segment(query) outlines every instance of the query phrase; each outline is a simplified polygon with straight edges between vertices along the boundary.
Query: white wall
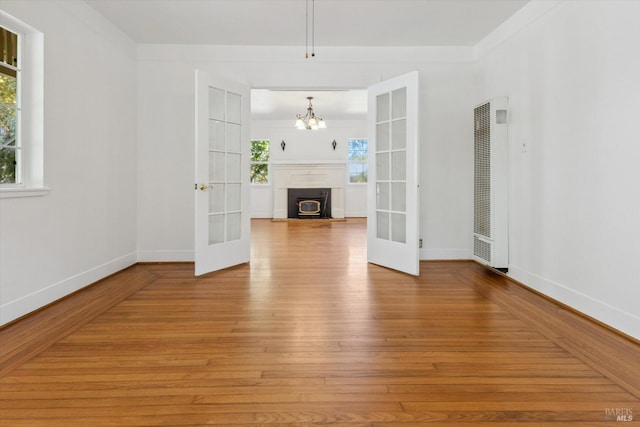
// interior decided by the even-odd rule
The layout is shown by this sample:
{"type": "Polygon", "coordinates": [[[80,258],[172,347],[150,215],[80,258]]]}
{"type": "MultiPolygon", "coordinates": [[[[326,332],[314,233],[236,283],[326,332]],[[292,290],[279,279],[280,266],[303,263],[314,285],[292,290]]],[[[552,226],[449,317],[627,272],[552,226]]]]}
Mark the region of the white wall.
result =
{"type": "MultiPolygon", "coordinates": [[[[315,131],[301,131],[294,128],[296,110],[292,114],[293,119],[288,121],[276,120],[252,120],[251,129],[252,139],[270,139],[271,147],[270,158],[272,162],[290,162],[316,160],[314,161],[347,162],[347,143],[350,138],[366,138],[366,119],[360,120],[335,120],[325,117],[328,124],[327,129],[315,131]],[[280,145],[285,140],[285,150],[283,151],[280,145]],[[337,143],[335,151],[332,146],[334,139],[337,143]]],[[[251,207],[252,217],[272,218],[273,214],[273,193],[271,185],[252,185],[251,207]]],[[[345,216],[350,217],[366,217],[366,185],[358,184],[351,184],[347,182],[345,188],[345,216]]],[[[321,107],[316,107],[316,111],[321,112],[321,107]]],[[[300,103],[304,107],[304,98],[300,103]]]]}
{"type": "MultiPolygon", "coordinates": [[[[199,68],[256,88],[364,88],[381,80],[403,74],[416,69],[420,71],[422,115],[424,123],[421,127],[422,200],[421,235],[425,244],[421,258],[471,258],[469,237],[471,233],[472,191],[472,126],[459,125],[470,119],[469,96],[473,89],[474,70],[470,65],[474,51],[469,48],[410,48],[405,49],[343,48],[325,48],[318,51],[315,59],[305,60],[299,48],[147,45],[140,45],[139,50],[139,172],[139,211],[138,232],[139,260],[193,260],[194,224],[194,141],[194,69],[199,68]]],[[[283,156],[298,156],[304,146],[291,136],[283,156]]],[[[343,157],[337,150],[334,154],[327,146],[326,158],[343,157]]],[[[254,129],[252,137],[266,137],[254,129]]],[[[281,140],[276,140],[274,155],[281,140]]],[[[313,146],[322,147],[322,141],[313,146]]]]}
{"type": "Polygon", "coordinates": [[[634,337],[640,337],[640,279],[634,265],[640,258],[640,140],[637,125],[640,113],[640,1],[571,1],[562,3],[479,59],[480,89],[475,104],[493,96],[508,95],[510,104],[510,275],[534,288],[634,337]]]}
{"type": "Polygon", "coordinates": [[[44,184],[52,189],[47,196],[0,199],[0,322],[4,324],[136,262],[136,114],[135,45],[83,2],[33,2],[2,0],[2,10],[44,33],[45,70],[44,85],[44,184]]]}

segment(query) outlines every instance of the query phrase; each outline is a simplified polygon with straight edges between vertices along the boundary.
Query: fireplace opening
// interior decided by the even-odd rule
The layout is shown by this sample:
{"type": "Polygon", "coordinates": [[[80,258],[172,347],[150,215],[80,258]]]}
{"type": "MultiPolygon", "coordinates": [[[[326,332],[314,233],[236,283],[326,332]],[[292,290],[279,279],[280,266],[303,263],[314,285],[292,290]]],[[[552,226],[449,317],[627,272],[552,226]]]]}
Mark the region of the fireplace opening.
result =
{"type": "Polygon", "coordinates": [[[298,218],[320,218],[322,210],[322,199],[317,199],[297,198],[298,214],[298,218]]]}
{"type": "Polygon", "coordinates": [[[298,218],[302,219],[321,218],[331,218],[331,188],[300,188],[298,189],[288,189],[288,218],[298,218]]]}

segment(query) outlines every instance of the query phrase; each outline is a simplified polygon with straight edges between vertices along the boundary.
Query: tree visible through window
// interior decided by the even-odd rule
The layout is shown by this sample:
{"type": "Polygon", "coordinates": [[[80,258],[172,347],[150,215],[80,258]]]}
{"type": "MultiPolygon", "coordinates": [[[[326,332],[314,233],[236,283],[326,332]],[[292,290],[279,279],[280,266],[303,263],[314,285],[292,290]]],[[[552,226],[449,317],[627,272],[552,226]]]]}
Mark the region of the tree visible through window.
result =
{"type": "Polygon", "coordinates": [[[349,183],[366,183],[368,175],[368,139],[348,139],[348,156],[349,178],[349,183]]]}
{"type": "Polygon", "coordinates": [[[0,58],[0,184],[15,184],[19,182],[19,150],[20,146],[17,136],[17,121],[18,107],[17,82],[20,72],[18,65],[18,35],[0,26],[0,40],[2,44],[2,50],[0,58]]]}
{"type": "Polygon", "coordinates": [[[250,182],[253,184],[269,184],[269,166],[270,144],[269,140],[251,140],[250,161],[250,182]]]}

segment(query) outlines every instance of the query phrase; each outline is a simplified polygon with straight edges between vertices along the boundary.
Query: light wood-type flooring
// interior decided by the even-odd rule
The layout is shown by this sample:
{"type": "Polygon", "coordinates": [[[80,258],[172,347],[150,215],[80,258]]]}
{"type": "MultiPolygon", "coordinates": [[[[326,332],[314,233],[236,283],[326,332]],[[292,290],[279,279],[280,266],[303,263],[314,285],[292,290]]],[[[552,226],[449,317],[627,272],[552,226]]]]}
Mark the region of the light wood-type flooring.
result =
{"type": "Polygon", "coordinates": [[[343,222],[254,220],[252,224],[252,263],[194,278],[192,264],[138,264],[64,300],[0,330],[0,426],[176,426],[207,425],[230,426],[479,426],[619,426],[618,416],[640,420],[640,344],[576,314],[471,261],[423,262],[419,279],[366,263],[365,221],[357,218],[343,222]]]}

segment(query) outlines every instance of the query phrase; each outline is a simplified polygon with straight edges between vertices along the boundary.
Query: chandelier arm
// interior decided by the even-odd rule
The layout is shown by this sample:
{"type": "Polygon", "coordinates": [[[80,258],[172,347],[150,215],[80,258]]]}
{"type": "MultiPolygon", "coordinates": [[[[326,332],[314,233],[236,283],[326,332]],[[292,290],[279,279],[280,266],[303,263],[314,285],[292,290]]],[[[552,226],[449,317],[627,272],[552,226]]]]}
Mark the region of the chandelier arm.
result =
{"type": "Polygon", "coordinates": [[[297,118],[296,126],[298,129],[315,130],[321,128],[323,129],[327,127],[322,117],[317,117],[313,109],[312,101],[313,97],[307,97],[309,103],[307,109],[306,114],[296,114],[296,120],[297,118]]]}

